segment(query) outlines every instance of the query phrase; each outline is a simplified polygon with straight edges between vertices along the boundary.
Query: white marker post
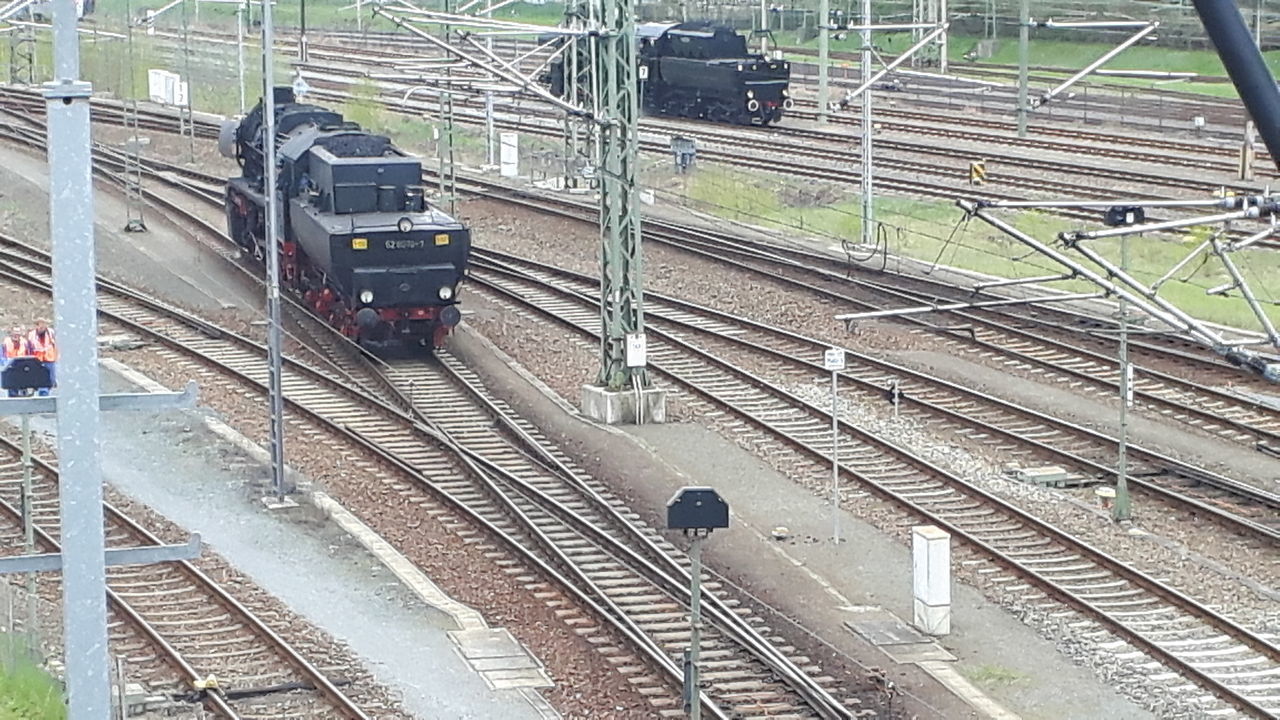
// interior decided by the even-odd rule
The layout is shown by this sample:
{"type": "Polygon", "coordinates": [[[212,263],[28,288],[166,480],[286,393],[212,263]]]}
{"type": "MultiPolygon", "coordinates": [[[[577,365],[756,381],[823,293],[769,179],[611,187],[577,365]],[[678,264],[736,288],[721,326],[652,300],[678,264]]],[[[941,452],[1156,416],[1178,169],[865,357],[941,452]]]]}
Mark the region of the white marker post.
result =
{"type": "Polygon", "coordinates": [[[500,137],[500,177],[513,178],[518,177],[519,169],[518,134],[514,132],[501,132],[500,137]]]}
{"type": "Polygon", "coordinates": [[[947,635],[950,631],[951,606],[950,551],[950,534],[935,526],[914,526],[912,530],[913,574],[913,598],[914,624],[921,632],[935,636],[947,635]]]}
{"type": "Polygon", "coordinates": [[[845,351],[840,348],[833,347],[825,350],[823,360],[824,368],[831,372],[831,405],[832,427],[832,485],[831,494],[833,529],[833,542],[838,543],[840,539],[839,526],[839,512],[840,508],[839,485],[838,435],[839,420],[837,402],[837,391],[838,373],[845,369],[846,363],[845,351]]]}

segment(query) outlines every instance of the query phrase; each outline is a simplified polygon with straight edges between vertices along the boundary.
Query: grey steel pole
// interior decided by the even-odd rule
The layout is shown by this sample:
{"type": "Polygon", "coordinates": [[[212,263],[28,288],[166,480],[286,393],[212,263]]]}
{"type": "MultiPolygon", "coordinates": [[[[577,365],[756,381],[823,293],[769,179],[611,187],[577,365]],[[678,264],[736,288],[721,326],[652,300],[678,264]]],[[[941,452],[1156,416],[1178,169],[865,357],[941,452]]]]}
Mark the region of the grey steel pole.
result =
{"type": "Polygon", "coordinates": [[[299,55],[299,60],[304,63],[308,62],[307,30],[306,19],[306,0],[300,0],[300,32],[298,49],[299,55]]]}
{"type": "Polygon", "coordinates": [[[110,693],[105,574],[105,552],[99,443],[99,380],[95,286],[94,199],[91,172],[90,83],[80,81],[76,10],[73,0],[54,0],[53,26],[54,81],[45,86],[50,188],[50,224],[55,321],[63,340],[59,365],[59,390],[56,397],[57,446],[60,465],[64,644],[70,720],[101,720],[110,714],[110,693]]]}
{"type": "MultiPolygon", "coordinates": [[[[195,135],[193,111],[193,100],[195,84],[191,75],[190,50],[190,27],[187,2],[183,2],[181,9],[184,64],[184,73],[187,89],[185,107],[179,112],[185,112],[186,118],[187,130],[190,134],[189,139],[189,146],[191,161],[195,163],[195,135]]],[[[197,3],[198,8],[198,0],[192,1],[197,3]]]]}
{"type": "MultiPolygon", "coordinates": [[[[939,71],[945,75],[948,70],[948,54],[949,50],[948,35],[950,29],[944,29],[939,40],[939,71]]],[[[939,0],[939,15],[938,22],[948,28],[948,0],[939,0]]]]}
{"type": "MultiPolygon", "coordinates": [[[[487,149],[487,165],[494,166],[497,162],[495,144],[496,138],[495,133],[493,95],[491,90],[485,90],[485,125],[487,149]]],[[[483,14],[487,17],[491,17],[492,11],[492,2],[489,1],[483,14]]],[[[493,39],[490,35],[486,40],[487,49],[492,53],[493,45],[493,39]]]]}
{"type": "MultiPolygon", "coordinates": [[[[31,554],[35,553],[32,490],[32,475],[33,469],[31,447],[30,415],[24,414],[21,419],[22,427],[22,458],[23,474],[21,496],[21,506],[24,540],[24,554],[31,554]]],[[[37,583],[36,572],[27,573],[26,583],[27,597],[27,628],[29,640],[33,641],[33,649],[38,648],[39,644],[36,640],[36,630],[38,626],[37,607],[37,583]]]]}
{"type": "Polygon", "coordinates": [[[701,548],[704,537],[695,532],[690,549],[691,567],[691,633],[689,658],[690,666],[688,675],[690,686],[687,690],[687,695],[690,699],[690,720],[701,720],[701,706],[700,683],[698,665],[700,651],[701,631],[701,548]]]}
{"type": "Polygon", "coordinates": [[[863,0],[862,13],[863,30],[861,31],[862,47],[860,63],[862,67],[862,81],[866,88],[862,94],[862,145],[861,152],[862,226],[861,239],[866,248],[874,245],[874,220],[873,137],[872,92],[870,85],[872,73],[872,20],[870,0],[863,0]]]}
{"type": "Polygon", "coordinates": [[[1018,137],[1025,137],[1027,133],[1028,115],[1029,49],[1029,31],[1030,19],[1029,0],[1021,0],[1019,20],[1019,65],[1018,88],[1018,137]]]}
{"type": "Polygon", "coordinates": [[[248,5],[248,0],[237,6],[236,15],[237,50],[237,61],[239,104],[239,114],[244,115],[246,107],[245,67],[244,46],[244,29],[245,15],[248,5]]]}
{"type": "MultiPolygon", "coordinates": [[[[1119,295],[1118,307],[1120,315],[1119,352],[1121,402],[1120,407],[1116,498],[1112,510],[1112,516],[1115,521],[1128,521],[1131,516],[1131,506],[1127,483],[1127,451],[1128,411],[1132,395],[1132,369],[1128,358],[1127,305],[1124,295],[1119,295]]],[[[1121,270],[1127,271],[1129,260],[1129,236],[1121,236],[1121,270]]]]}
{"type": "Polygon", "coordinates": [[[818,57],[818,120],[825,123],[828,118],[829,94],[828,78],[829,66],[829,17],[830,13],[829,0],[819,0],[818,25],[819,34],[818,57]]]}
{"type": "Polygon", "coordinates": [[[262,75],[264,122],[264,154],[266,211],[266,249],[268,272],[267,296],[269,325],[268,336],[270,441],[272,464],[272,488],[277,500],[282,500],[287,491],[285,473],[283,422],[281,323],[279,238],[281,214],[277,185],[274,84],[274,34],[271,0],[262,0],[262,75]]]}
{"type": "Polygon", "coordinates": [[[832,488],[831,493],[833,532],[833,541],[839,544],[840,536],[839,514],[840,508],[839,483],[838,436],[838,423],[839,413],[837,401],[838,385],[838,371],[834,370],[831,373],[831,405],[832,427],[832,488]]]}
{"type": "Polygon", "coordinates": [[[767,0],[760,0],[760,20],[762,33],[761,36],[761,51],[762,55],[767,55],[768,51],[768,37],[769,25],[767,5],[767,0]]]}

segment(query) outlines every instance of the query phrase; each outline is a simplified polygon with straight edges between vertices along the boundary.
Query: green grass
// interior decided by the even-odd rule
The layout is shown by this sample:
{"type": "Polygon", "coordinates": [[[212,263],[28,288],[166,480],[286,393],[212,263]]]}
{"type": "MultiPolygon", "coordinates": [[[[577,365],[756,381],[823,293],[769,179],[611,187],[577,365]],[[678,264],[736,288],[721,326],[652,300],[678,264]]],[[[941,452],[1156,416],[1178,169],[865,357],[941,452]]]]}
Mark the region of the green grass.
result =
{"type": "Polygon", "coordinates": [[[996,665],[987,664],[974,668],[961,667],[962,672],[971,680],[977,684],[986,688],[1001,687],[1007,687],[1026,679],[1026,675],[1013,670],[996,665]]]}
{"type": "Polygon", "coordinates": [[[0,639],[0,720],[63,720],[68,716],[62,689],[58,682],[34,662],[23,646],[22,642],[14,638],[0,639]]]}
{"type": "MultiPolygon", "coordinates": [[[[1125,51],[1105,65],[1103,69],[1120,70],[1155,70],[1171,72],[1192,72],[1205,76],[1225,78],[1226,74],[1216,53],[1210,50],[1185,50],[1140,44],[1125,51]]],[[[1029,61],[1032,66],[1047,66],[1074,69],[1083,68],[1115,45],[1039,38],[1033,38],[1029,44],[1029,61]]],[[[1229,82],[1169,82],[1132,78],[1105,78],[1094,74],[1088,81],[1125,87],[1166,88],[1221,97],[1236,97],[1236,91],[1229,82]]],[[[993,57],[980,60],[984,64],[1014,66],[1018,63],[1019,44],[1016,38],[1000,38],[993,57]]],[[[909,32],[879,35],[874,42],[884,53],[899,53],[910,47],[912,40],[909,32]]],[[[949,60],[960,61],[976,46],[980,38],[952,35],[949,39],[949,60]]],[[[817,39],[797,43],[797,33],[787,32],[774,34],[786,47],[801,48],[811,52],[816,50],[817,39]]],[[[831,39],[832,52],[855,52],[860,49],[860,41],[855,31],[842,40],[831,39]]],[[[1280,50],[1264,52],[1264,59],[1274,75],[1280,72],[1280,50]]],[[[1061,73],[1063,80],[1070,75],[1061,73]]]]}
{"type": "MultiPolygon", "coordinates": [[[[694,208],[731,220],[775,228],[786,233],[802,233],[830,237],[833,243],[846,238],[857,241],[861,233],[860,203],[855,189],[776,176],[757,176],[747,181],[741,175],[705,165],[686,178],[681,191],[694,208]]],[[[1011,278],[1061,273],[1062,268],[979,219],[963,222],[963,212],[949,202],[884,196],[876,200],[876,213],[890,254],[1011,278]]],[[[1205,295],[1205,289],[1228,282],[1228,276],[1215,257],[1206,263],[1192,262],[1182,274],[1163,285],[1159,294],[1200,319],[1257,330],[1256,318],[1241,299],[1205,295]]],[[[1130,239],[1130,268],[1136,277],[1152,283],[1205,238],[1205,231],[1176,238],[1139,237],[1130,239]]],[[[1269,279],[1280,275],[1280,255],[1266,251],[1245,251],[1234,258],[1262,301],[1280,299],[1280,292],[1273,293],[1269,279]]],[[[1043,211],[999,211],[998,215],[1045,244],[1056,245],[1057,232],[1081,228],[1043,211]]],[[[1116,239],[1090,241],[1089,247],[1119,265],[1120,241],[1116,239]]],[[[1048,286],[1071,292],[1093,292],[1095,287],[1085,281],[1061,281],[1048,286]]],[[[1280,323],[1280,308],[1268,307],[1272,320],[1280,323]]],[[[662,179],[652,178],[653,185],[665,185],[662,179]]]]}

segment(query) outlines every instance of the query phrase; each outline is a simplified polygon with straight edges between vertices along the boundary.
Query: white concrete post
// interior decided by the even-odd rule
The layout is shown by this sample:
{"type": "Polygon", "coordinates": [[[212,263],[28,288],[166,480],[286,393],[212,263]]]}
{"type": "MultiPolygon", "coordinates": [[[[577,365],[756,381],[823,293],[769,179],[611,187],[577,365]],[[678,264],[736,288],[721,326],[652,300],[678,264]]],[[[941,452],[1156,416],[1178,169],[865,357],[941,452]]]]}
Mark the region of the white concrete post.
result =
{"type": "Polygon", "coordinates": [[[500,136],[500,176],[511,178],[517,177],[519,172],[518,139],[518,134],[514,132],[502,132],[500,136]]]}
{"type": "Polygon", "coordinates": [[[913,569],[914,589],[913,596],[914,624],[921,632],[931,635],[945,635],[950,633],[951,599],[950,554],[950,534],[934,526],[917,526],[912,528],[913,569]]]}

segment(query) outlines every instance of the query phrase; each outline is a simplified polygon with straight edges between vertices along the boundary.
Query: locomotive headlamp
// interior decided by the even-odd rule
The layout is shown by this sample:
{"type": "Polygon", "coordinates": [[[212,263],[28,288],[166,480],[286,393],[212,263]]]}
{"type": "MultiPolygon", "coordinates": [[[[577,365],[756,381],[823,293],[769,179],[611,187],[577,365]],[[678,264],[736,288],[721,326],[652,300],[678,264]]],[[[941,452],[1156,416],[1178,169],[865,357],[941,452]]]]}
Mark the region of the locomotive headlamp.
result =
{"type": "Polygon", "coordinates": [[[362,303],[367,304],[371,303],[373,300],[373,292],[367,289],[360,292],[359,299],[362,303]]]}
{"type": "Polygon", "coordinates": [[[413,221],[407,217],[403,217],[398,221],[397,226],[398,230],[403,233],[409,233],[413,228],[413,221]]]}
{"type": "Polygon", "coordinates": [[[451,299],[453,296],[453,289],[448,286],[443,286],[439,289],[438,294],[439,298],[446,301],[451,299]]]}

